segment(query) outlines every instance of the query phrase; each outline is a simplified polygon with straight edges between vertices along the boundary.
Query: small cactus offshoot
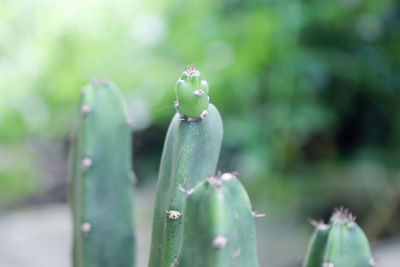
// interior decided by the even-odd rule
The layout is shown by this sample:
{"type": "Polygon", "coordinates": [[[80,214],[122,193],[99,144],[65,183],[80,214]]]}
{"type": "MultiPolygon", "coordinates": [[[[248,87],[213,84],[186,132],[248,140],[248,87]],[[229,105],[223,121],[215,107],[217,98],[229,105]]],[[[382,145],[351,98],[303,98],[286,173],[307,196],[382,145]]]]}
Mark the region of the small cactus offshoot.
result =
{"type": "Polygon", "coordinates": [[[184,214],[183,227],[183,239],[178,258],[177,259],[175,265],[181,267],[201,267],[205,266],[220,267],[238,267],[249,266],[254,267],[258,266],[256,246],[256,238],[253,214],[249,198],[244,188],[234,174],[230,173],[225,173],[221,175],[210,177],[195,187],[191,194],[187,195],[187,202],[184,214]]]}
{"type": "Polygon", "coordinates": [[[203,119],[207,116],[208,112],[209,98],[209,89],[207,81],[202,79],[200,72],[193,67],[191,64],[182,74],[178,80],[175,87],[176,95],[176,99],[174,105],[178,113],[185,117],[189,120],[196,120],[203,119]]]}
{"type": "Polygon", "coordinates": [[[311,221],[316,228],[309,244],[307,254],[302,267],[370,267],[375,265],[371,255],[371,252],[367,238],[363,231],[355,221],[355,217],[346,209],[341,208],[335,210],[331,217],[329,224],[325,224],[322,222],[311,221]]]}

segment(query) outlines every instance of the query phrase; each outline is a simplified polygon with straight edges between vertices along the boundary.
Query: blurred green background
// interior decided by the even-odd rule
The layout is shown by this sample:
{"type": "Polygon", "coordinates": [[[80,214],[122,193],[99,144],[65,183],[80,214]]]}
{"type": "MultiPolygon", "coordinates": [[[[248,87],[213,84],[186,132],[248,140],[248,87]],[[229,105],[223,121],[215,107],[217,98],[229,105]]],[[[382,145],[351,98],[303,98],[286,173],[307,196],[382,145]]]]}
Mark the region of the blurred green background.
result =
{"type": "MultiPolygon", "coordinates": [[[[157,176],[159,162],[166,129],[173,114],[174,84],[185,67],[193,63],[209,83],[211,100],[220,110],[224,124],[224,139],[219,168],[223,171],[238,171],[257,210],[267,211],[267,217],[258,221],[260,258],[264,262],[270,262],[271,251],[293,251],[293,264],[300,261],[312,229],[307,222],[308,218],[327,219],[333,207],[344,205],[352,210],[374,244],[386,240],[395,240],[400,237],[400,87],[400,3],[394,0],[252,0],[193,1],[117,0],[56,1],[50,0],[1,0],[0,5],[0,214],[5,215],[51,203],[66,205],[67,164],[69,140],[68,136],[73,124],[81,87],[94,75],[109,78],[121,88],[128,104],[129,115],[135,123],[134,136],[135,169],[139,180],[136,191],[152,192],[157,176]]],[[[296,266],[276,261],[275,266],[296,266]]]]}

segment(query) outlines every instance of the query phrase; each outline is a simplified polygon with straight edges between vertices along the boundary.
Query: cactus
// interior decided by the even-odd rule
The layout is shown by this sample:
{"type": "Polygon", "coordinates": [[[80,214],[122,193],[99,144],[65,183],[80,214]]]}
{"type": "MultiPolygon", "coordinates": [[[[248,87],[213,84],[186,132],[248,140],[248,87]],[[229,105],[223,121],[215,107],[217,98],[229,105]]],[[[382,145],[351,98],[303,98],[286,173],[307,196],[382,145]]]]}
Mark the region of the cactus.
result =
{"type": "Polygon", "coordinates": [[[362,229],[357,224],[355,221],[355,217],[345,209],[336,209],[331,218],[329,226],[321,222],[319,223],[312,222],[317,227],[309,244],[307,255],[302,267],[369,267],[374,265],[368,241],[362,229]]]}
{"type": "Polygon", "coordinates": [[[163,150],[157,186],[153,223],[152,238],[149,267],[169,267],[177,255],[181,240],[182,224],[181,215],[186,205],[186,196],[180,191],[193,187],[209,175],[215,173],[221,146],[223,131],[222,122],[218,111],[212,104],[208,104],[208,95],[206,105],[203,102],[208,88],[204,91],[204,95],[199,95],[194,91],[190,94],[181,90],[194,89],[192,85],[203,85],[207,83],[201,79],[200,73],[191,66],[182,75],[177,84],[176,89],[178,100],[175,105],[181,114],[177,113],[172,120],[168,130],[163,150]],[[199,98],[204,99],[199,103],[193,100],[199,98]],[[180,80],[189,85],[184,88],[180,80]]]}
{"type": "Polygon", "coordinates": [[[208,114],[207,108],[209,104],[209,92],[208,83],[204,80],[202,80],[200,72],[191,65],[191,66],[184,71],[181,76],[178,80],[175,87],[176,95],[176,99],[174,105],[178,113],[186,117],[190,120],[202,119],[208,114]]]}
{"type": "Polygon", "coordinates": [[[188,194],[187,204],[183,215],[184,219],[184,225],[183,240],[178,259],[175,262],[175,266],[184,267],[201,267],[205,266],[212,267],[238,267],[249,266],[254,267],[258,266],[256,247],[256,238],[254,220],[250,202],[246,191],[234,174],[229,173],[225,173],[220,176],[210,177],[205,181],[196,186],[189,196],[188,194]]]}
{"type": "Polygon", "coordinates": [[[134,253],[135,247],[133,228],[132,187],[130,179],[134,177],[131,164],[131,135],[128,127],[123,104],[118,88],[110,82],[102,80],[92,80],[82,91],[79,110],[79,124],[73,137],[72,150],[70,156],[70,201],[73,217],[73,267],[127,267],[134,266],[134,253]]]}

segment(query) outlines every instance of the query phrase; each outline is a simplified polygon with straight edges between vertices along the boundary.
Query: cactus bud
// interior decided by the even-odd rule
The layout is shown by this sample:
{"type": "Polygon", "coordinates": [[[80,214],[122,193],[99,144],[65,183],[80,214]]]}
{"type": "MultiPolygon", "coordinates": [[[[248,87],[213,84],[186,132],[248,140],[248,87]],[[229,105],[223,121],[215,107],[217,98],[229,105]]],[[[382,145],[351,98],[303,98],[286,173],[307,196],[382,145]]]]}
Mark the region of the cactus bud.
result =
{"type": "Polygon", "coordinates": [[[176,95],[177,100],[176,100],[174,105],[176,109],[179,114],[188,118],[196,120],[204,119],[207,114],[208,107],[209,103],[209,98],[208,94],[209,92],[208,83],[204,80],[202,80],[200,72],[191,65],[191,66],[186,69],[178,80],[175,87],[176,95]]]}

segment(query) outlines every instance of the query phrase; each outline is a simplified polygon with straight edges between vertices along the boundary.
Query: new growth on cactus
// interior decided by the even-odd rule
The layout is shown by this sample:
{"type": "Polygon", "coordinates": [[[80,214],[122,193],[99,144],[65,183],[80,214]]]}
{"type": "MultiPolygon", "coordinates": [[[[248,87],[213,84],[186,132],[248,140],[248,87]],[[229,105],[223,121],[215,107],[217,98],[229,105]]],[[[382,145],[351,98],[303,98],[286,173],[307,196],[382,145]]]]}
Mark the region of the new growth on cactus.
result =
{"type": "Polygon", "coordinates": [[[72,250],[73,258],[72,263],[74,267],[134,267],[134,253],[135,247],[133,227],[132,186],[130,179],[133,173],[131,163],[131,135],[127,122],[123,102],[118,89],[115,85],[105,80],[93,79],[82,91],[79,108],[78,125],[73,137],[72,148],[70,155],[70,185],[69,196],[73,219],[73,246],[72,250]]]}
{"type": "Polygon", "coordinates": [[[230,173],[226,173],[216,176],[211,176],[196,186],[190,193],[187,198],[187,204],[184,212],[183,241],[180,250],[179,256],[172,266],[187,267],[201,267],[205,266],[212,267],[238,267],[249,266],[254,267],[258,266],[256,246],[256,238],[254,220],[250,202],[246,191],[234,174],[230,173]]]}
{"type": "Polygon", "coordinates": [[[165,140],[161,161],[157,186],[155,206],[153,220],[152,240],[149,264],[150,267],[169,267],[178,254],[178,250],[181,242],[182,222],[182,215],[186,202],[186,196],[181,190],[192,188],[209,175],[215,173],[220,151],[223,132],[222,121],[219,113],[215,106],[208,104],[208,88],[205,81],[201,80],[200,73],[192,67],[184,71],[177,83],[177,97],[179,105],[176,105],[178,112],[171,121],[165,140]]]}
{"type": "Polygon", "coordinates": [[[307,254],[302,267],[370,267],[375,265],[371,255],[371,252],[367,238],[363,231],[357,224],[354,217],[347,209],[341,208],[335,210],[331,217],[329,224],[325,224],[322,222],[312,222],[316,229],[309,244],[307,254]]]}
{"type": "Polygon", "coordinates": [[[193,67],[191,64],[182,74],[178,80],[175,87],[176,99],[174,105],[178,113],[185,117],[189,120],[193,120],[204,119],[208,112],[207,110],[209,103],[209,91],[208,84],[206,80],[202,80],[200,72],[193,67]]]}

